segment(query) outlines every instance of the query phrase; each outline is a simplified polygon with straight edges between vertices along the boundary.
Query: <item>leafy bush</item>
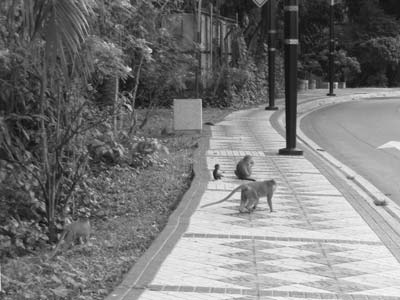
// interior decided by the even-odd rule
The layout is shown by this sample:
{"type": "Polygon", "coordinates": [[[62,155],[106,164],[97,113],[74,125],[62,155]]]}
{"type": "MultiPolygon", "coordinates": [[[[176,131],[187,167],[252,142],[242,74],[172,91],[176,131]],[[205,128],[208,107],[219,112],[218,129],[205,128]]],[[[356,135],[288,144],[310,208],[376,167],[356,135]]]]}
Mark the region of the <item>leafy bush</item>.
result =
{"type": "Polygon", "coordinates": [[[360,63],[362,71],[359,81],[362,84],[377,86],[384,86],[391,85],[394,79],[393,77],[388,77],[392,71],[398,70],[400,59],[400,37],[382,37],[378,38],[374,38],[359,44],[354,50],[360,63]]]}
{"type": "Polygon", "coordinates": [[[347,51],[343,50],[338,50],[340,51],[335,52],[335,60],[334,58],[336,76],[337,80],[342,81],[353,81],[358,75],[361,71],[360,64],[357,59],[356,57],[351,57],[347,55],[347,51]]]}
{"type": "Polygon", "coordinates": [[[154,138],[147,138],[135,136],[131,137],[124,131],[119,132],[117,138],[109,125],[105,133],[102,133],[98,130],[96,130],[93,138],[88,144],[88,149],[92,159],[95,161],[101,161],[113,165],[117,164],[124,165],[128,165],[137,169],[145,168],[154,164],[162,163],[163,160],[160,155],[162,153],[169,154],[169,151],[167,147],[160,143],[160,141],[154,138]]]}
{"type": "Polygon", "coordinates": [[[46,234],[46,227],[41,223],[43,217],[46,213],[44,203],[38,199],[39,189],[39,184],[35,177],[38,169],[33,165],[19,167],[0,159],[0,235],[7,237],[8,243],[4,241],[0,244],[0,259],[4,259],[4,256],[11,256],[25,254],[34,249],[38,246],[42,246],[44,242],[48,241],[46,234]]]}

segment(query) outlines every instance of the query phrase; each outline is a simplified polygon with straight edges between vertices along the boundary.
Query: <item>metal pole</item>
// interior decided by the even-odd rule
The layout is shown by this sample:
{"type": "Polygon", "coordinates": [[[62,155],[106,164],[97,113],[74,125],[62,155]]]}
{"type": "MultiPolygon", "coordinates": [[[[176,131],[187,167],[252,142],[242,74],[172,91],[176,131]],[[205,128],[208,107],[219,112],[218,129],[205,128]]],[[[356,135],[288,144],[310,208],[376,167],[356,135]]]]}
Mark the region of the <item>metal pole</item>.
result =
{"type": "Polygon", "coordinates": [[[330,0],[330,22],[329,53],[329,91],[328,96],[336,96],[334,93],[333,88],[334,74],[334,49],[335,45],[334,30],[334,0],[330,0]]]}
{"type": "Polygon", "coordinates": [[[210,74],[212,74],[214,70],[213,65],[214,67],[213,60],[213,49],[214,31],[213,12],[214,8],[212,3],[210,3],[210,74]]]}
{"type": "Polygon", "coordinates": [[[198,0],[198,8],[197,25],[196,40],[198,44],[199,49],[197,54],[198,56],[198,64],[196,74],[196,79],[195,88],[196,98],[199,98],[200,91],[201,71],[201,57],[202,53],[201,46],[201,14],[202,4],[202,0],[198,0]]]}
{"type": "Polygon", "coordinates": [[[284,47],[285,63],[284,61],[285,69],[285,103],[286,125],[286,148],[280,149],[278,154],[285,155],[302,155],[303,151],[299,149],[296,149],[296,137],[297,115],[297,70],[298,48],[298,12],[299,8],[298,4],[298,0],[284,0],[284,20],[285,24],[284,29],[284,47]]]}
{"type": "Polygon", "coordinates": [[[276,42],[276,9],[275,0],[269,0],[268,3],[268,73],[269,79],[268,77],[269,84],[268,82],[269,92],[269,106],[264,109],[268,110],[276,110],[279,108],[275,106],[275,64],[276,42]]]}

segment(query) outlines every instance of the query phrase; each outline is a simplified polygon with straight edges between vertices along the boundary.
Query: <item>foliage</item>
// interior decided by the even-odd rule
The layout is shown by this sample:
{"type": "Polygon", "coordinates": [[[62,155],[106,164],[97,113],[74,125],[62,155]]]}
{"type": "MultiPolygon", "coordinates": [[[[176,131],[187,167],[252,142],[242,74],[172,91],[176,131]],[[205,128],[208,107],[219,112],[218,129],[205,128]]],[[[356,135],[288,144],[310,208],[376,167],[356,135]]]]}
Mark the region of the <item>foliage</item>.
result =
{"type": "Polygon", "coordinates": [[[335,66],[336,78],[340,81],[354,81],[356,77],[357,76],[361,73],[361,69],[360,64],[357,59],[356,57],[350,57],[347,55],[347,51],[341,49],[335,53],[335,66]]]}
{"type": "Polygon", "coordinates": [[[153,138],[136,137],[130,138],[126,131],[121,131],[116,138],[110,126],[105,126],[107,128],[103,134],[99,130],[95,130],[92,138],[87,145],[91,159],[95,162],[102,162],[111,165],[128,165],[137,169],[145,168],[154,165],[162,163],[163,159],[159,154],[169,154],[169,149],[157,139],[153,138]]]}
{"type": "Polygon", "coordinates": [[[400,3],[396,0],[380,0],[379,2],[380,6],[385,12],[386,13],[391,15],[397,18],[397,20],[400,16],[400,3]]]}
{"type": "MultiPolygon", "coordinates": [[[[299,66],[299,75],[305,78],[309,79],[315,76],[328,80],[329,58],[329,50],[325,49],[320,52],[315,54],[303,55],[303,59],[299,66]]],[[[354,80],[361,71],[360,65],[356,57],[352,57],[348,56],[347,51],[342,49],[334,52],[334,76],[335,80],[342,81],[350,81],[354,80]]]]}
{"type": "Polygon", "coordinates": [[[169,154],[169,151],[167,147],[160,143],[160,141],[154,138],[153,139],[145,138],[137,138],[132,147],[130,154],[130,165],[136,168],[146,168],[146,167],[161,163],[165,163],[165,159],[161,158],[160,154],[164,153],[165,154],[169,154]]]}
{"type": "Polygon", "coordinates": [[[170,104],[172,97],[186,88],[187,81],[192,81],[194,60],[192,53],[182,53],[180,46],[180,37],[174,34],[174,28],[180,24],[180,18],[176,11],[182,1],[163,1],[159,3],[152,1],[139,0],[130,2],[124,1],[104,1],[104,6],[98,9],[100,20],[98,28],[100,35],[107,39],[113,40],[125,54],[125,60],[132,72],[132,76],[122,83],[122,87],[129,99],[132,110],[139,106],[150,106],[154,103],[170,104]]]}
{"type": "MultiPolygon", "coordinates": [[[[267,95],[268,69],[266,44],[262,44],[258,46],[262,49],[257,48],[251,51],[246,43],[243,29],[239,28],[232,28],[232,45],[234,45],[236,50],[232,52],[232,58],[228,61],[224,61],[216,74],[212,78],[212,84],[203,101],[207,105],[218,107],[231,107],[229,106],[239,107],[264,102],[267,95]]],[[[276,75],[276,95],[282,91],[283,73],[283,62],[278,52],[275,63],[276,75]]]]}
{"type": "MultiPolygon", "coordinates": [[[[335,80],[348,80],[351,85],[378,85],[382,86],[395,85],[399,82],[398,75],[398,68],[396,48],[398,48],[397,37],[400,33],[400,27],[397,21],[388,11],[389,7],[396,8],[396,4],[390,1],[358,0],[349,0],[334,6],[336,35],[335,56],[335,80]]],[[[300,76],[307,77],[311,74],[326,78],[328,71],[329,6],[323,1],[312,0],[300,2],[300,42],[301,46],[300,63],[300,76]]]]}
{"type": "Polygon", "coordinates": [[[107,42],[97,36],[91,36],[86,39],[85,44],[86,50],[89,56],[84,59],[93,60],[94,68],[94,72],[96,75],[96,79],[103,79],[107,77],[116,77],[120,78],[125,79],[130,75],[131,69],[125,64],[124,59],[124,54],[121,48],[120,48],[111,42],[107,42]]]}
{"type": "MultiPolygon", "coordinates": [[[[46,215],[41,215],[32,220],[31,215],[24,210],[15,212],[14,216],[6,217],[5,228],[9,231],[3,231],[16,246],[19,238],[14,242],[16,233],[11,231],[13,220],[17,220],[19,228],[23,228],[29,223],[33,228],[40,222],[46,226],[40,227],[42,233],[48,234],[50,241],[55,241],[58,229],[61,225],[66,211],[85,175],[88,155],[84,141],[86,132],[107,118],[107,112],[98,111],[90,102],[93,86],[87,83],[93,74],[110,74],[124,78],[129,71],[123,64],[121,51],[112,44],[89,35],[89,19],[92,15],[94,2],[85,0],[75,1],[35,1],[22,1],[22,5],[16,5],[17,1],[8,0],[1,7],[5,16],[18,16],[2,20],[4,25],[0,44],[5,49],[1,51],[0,60],[4,67],[0,72],[0,83],[2,92],[0,96],[1,133],[0,140],[0,157],[4,160],[23,177],[32,176],[37,184],[24,185],[23,191],[29,198],[20,193],[17,199],[11,196],[18,186],[11,184],[3,187],[9,196],[3,203],[7,210],[11,209],[14,202],[22,202],[24,207],[30,207],[29,200],[34,196],[44,209],[46,215]]],[[[30,246],[24,243],[25,249],[30,246]]]]}
{"type": "MultiPolygon", "coordinates": [[[[149,141],[155,138],[170,149],[170,154],[165,157],[166,161],[138,171],[126,165],[122,166],[118,164],[113,166],[96,164],[89,172],[84,184],[85,206],[90,208],[92,215],[91,221],[93,230],[89,243],[71,248],[60,253],[50,261],[46,259],[51,250],[46,248],[35,253],[12,259],[2,260],[2,287],[4,291],[1,299],[9,300],[16,299],[68,299],[97,300],[104,299],[122,280],[124,275],[140,257],[166,224],[169,215],[175,208],[183,194],[189,186],[192,178],[192,156],[201,135],[171,135],[160,136],[160,131],[170,124],[173,113],[170,109],[159,109],[150,118],[149,122],[139,133],[149,141]]],[[[217,122],[228,112],[215,109],[203,109],[205,121],[217,122]]],[[[139,122],[144,115],[141,110],[139,116],[139,122]]]]}
{"type": "Polygon", "coordinates": [[[33,164],[28,165],[23,168],[0,159],[0,189],[2,192],[0,195],[0,234],[8,237],[10,241],[9,250],[0,248],[2,255],[13,256],[15,248],[18,248],[18,254],[25,253],[36,248],[40,243],[48,240],[44,233],[45,229],[40,226],[40,222],[46,212],[45,205],[37,197],[39,190],[39,183],[34,177],[37,170],[33,164]],[[23,171],[29,170],[28,173],[23,171]]]}
{"type": "Polygon", "coordinates": [[[385,12],[382,8],[383,4],[380,4],[373,0],[367,0],[359,1],[347,0],[347,5],[349,9],[348,14],[352,21],[352,35],[354,41],[365,40],[372,38],[386,36],[395,36],[399,34],[400,30],[400,26],[394,17],[385,13],[385,12]]]}
{"type": "MultiPolygon", "coordinates": [[[[328,73],[328,45],[329,29],[330,7],[327,1],[312,0],[300,2],[299,31],[301,52],[299,56],[299,78],[309,79],[312,77],[326,78],[328,73]]],[[[344,50],[339,50],[339,53],[336,53],[335,58],[335,64],[341,68],[350,67],[345,65],[351,63],[344,50]]],[[[345,10],[342,5],[334,5],[334,17],[336,22],[341,22],[344,20],[345,10]]]]}
{"type": "Polygon", "coordinates": [[[378,86],[385,86],[392,85],[395,78],[387,76],[399,68],[400,56],[400,37],[383,37],[381,38],[374,38],[360,44],[355,50],[359,58],[363,72],[360,79],[361,84],[364,84],[378,86]]]}

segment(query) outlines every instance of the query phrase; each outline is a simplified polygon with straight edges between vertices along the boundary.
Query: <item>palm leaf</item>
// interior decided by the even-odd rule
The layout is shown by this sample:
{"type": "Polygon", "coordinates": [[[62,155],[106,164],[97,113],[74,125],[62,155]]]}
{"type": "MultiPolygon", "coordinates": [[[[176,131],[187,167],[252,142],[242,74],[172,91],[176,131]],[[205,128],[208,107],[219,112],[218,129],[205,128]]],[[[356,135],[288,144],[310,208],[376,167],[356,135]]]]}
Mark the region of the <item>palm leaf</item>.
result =
{"type": "Polygon", "coordinates": [[[89,33],[90,28],[88,19],[92,11],[93,2],[89,0],[23,0],[24,4],[23,8],[26,32],[31,42],[36,42],[37,39],[43,39],[46,43],[44,53],[48,69],[52,73],[59,64],[65,75],[68,79],[68,67],[73,61],[79,57],[82,43],[84,42],[89,33]]]}

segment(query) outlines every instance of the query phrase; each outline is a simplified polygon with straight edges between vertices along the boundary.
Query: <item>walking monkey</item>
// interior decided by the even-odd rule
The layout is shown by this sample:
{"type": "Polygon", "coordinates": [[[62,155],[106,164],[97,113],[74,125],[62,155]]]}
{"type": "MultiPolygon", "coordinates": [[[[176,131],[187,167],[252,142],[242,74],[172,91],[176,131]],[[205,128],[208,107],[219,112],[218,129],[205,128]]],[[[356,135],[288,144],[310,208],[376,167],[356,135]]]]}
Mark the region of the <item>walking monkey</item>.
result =
{"type": "Polygon", "coordinates": [[[83,241],[88,242],[89,237],[91,232],[91,228],[89,218],[85,217],[66,225],[54,250],[50,258],[52,258],[57,252],[61,244],[64,243],[64,248],[68,248],[73,245],[74,245],[77,240],[82,245],[83,241]]]}
{"type": "Polygon", "coordinates": [[[235,174],[239,179],[252,181],[256,181],[255,179],[251,178],[250,177],[252,173],[252,168],[254,164],[254,163],[253,159],[251,155],[245,155],[237,164],[235,172],[235,174]]]}
{"type": "Polygon", "coordinates": [[[221,200],[214,202],[201,206],[202,208],[221,203],[227,200],[235,193],[240,190],[241,192],[241,198],[239,212],[251,212],[255,210],[258,204],[261,197],[267,197],[268,204],[271,212],[273,212],[272,201],[272,197],[274,192],[276,188],[276,183],[274,179],[262,181],[247,183],[240,185],[231,191],[231,193],[221,200]]]}

